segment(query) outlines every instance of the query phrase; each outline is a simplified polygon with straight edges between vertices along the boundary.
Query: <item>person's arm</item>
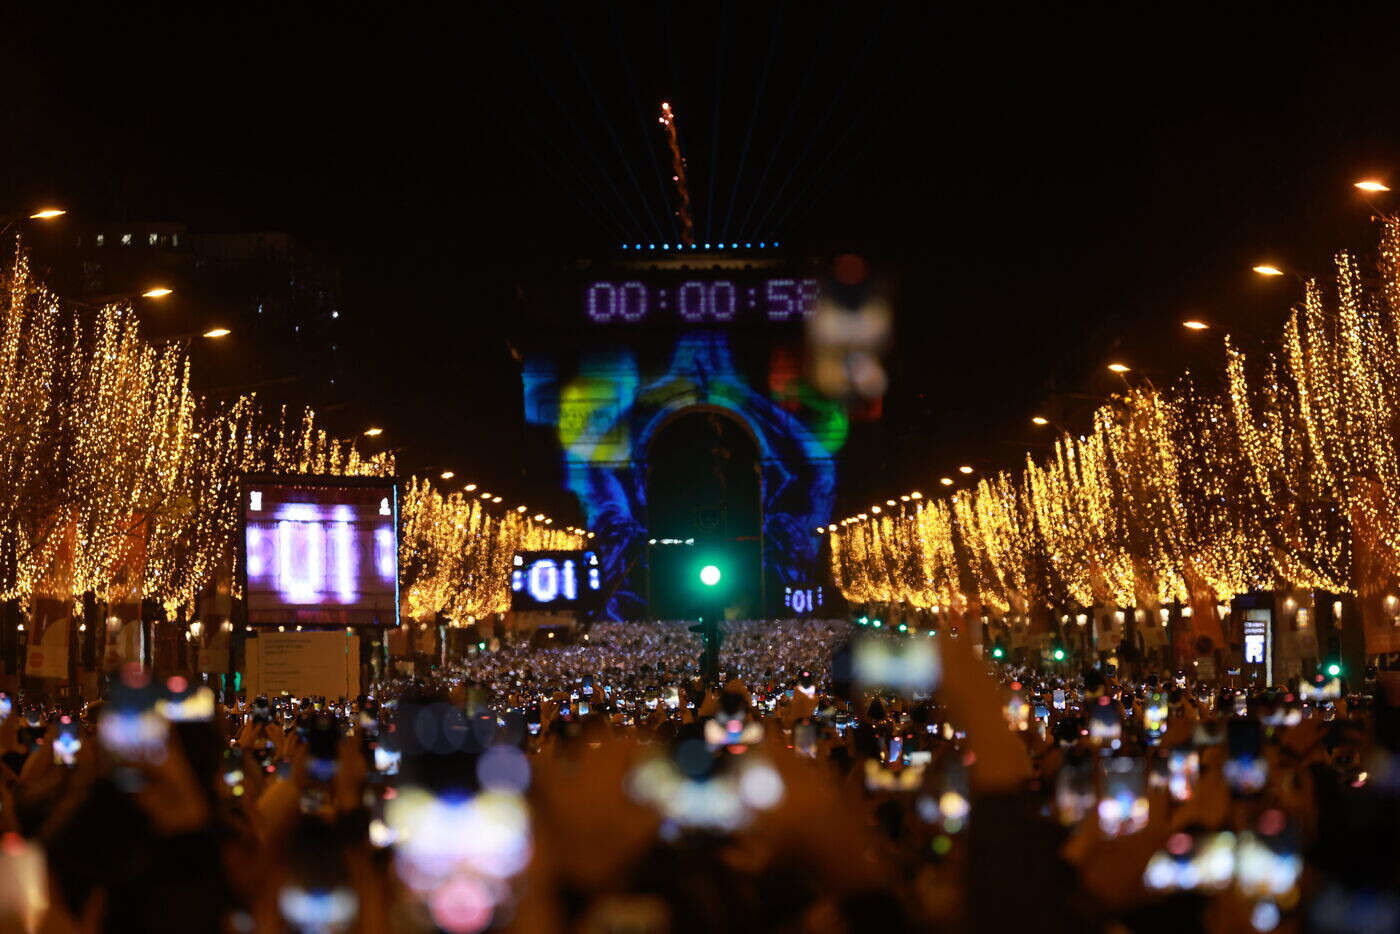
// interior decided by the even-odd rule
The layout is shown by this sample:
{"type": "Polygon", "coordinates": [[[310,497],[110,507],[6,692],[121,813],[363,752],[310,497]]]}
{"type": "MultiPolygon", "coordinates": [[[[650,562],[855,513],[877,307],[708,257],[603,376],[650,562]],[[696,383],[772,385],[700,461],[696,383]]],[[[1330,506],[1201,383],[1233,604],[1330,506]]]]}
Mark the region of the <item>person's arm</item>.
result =
{"type": "Polygon", "coordinates": [[[1001,689],[972,650],[967,638],[953,639],[941,632],[937,640],[942,658],[943,678],[938,690],[939,699],[947,709],[953,722],[967,733],[967,748],[974,757],[971,773],[974,792],[991,794],[1021,791],[1032,774],[1030,759],[1024,743],[1009,730],[1003,714],[1001,689]]]}

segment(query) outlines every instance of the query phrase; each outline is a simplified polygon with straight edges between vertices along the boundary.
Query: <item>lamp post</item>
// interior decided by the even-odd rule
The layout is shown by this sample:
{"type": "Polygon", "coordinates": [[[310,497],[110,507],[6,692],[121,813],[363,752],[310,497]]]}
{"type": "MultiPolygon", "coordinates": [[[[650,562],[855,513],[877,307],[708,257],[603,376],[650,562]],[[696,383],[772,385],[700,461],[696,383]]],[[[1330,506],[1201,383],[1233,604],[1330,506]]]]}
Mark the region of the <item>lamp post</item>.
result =
{"type": "Polygon", "coordinates": [[[719,617],[722,612],[722,596],[717,589],[723,579],[721,568],[715,563],[706,563],[698,569],[698,579],[704,590],[700,603],[702,611],[698,624],[689,630],[702,636],[703,648],[700,661],[702,676],[707,685],[713,685],[718,680],[719,662],[719,651],[723,636],[719,628],[719,617]]]}
{"type": "Polygon", "coordinates": [[[0,214],[0,236],[4,235],[12,226],[26,219],[31,220],[47,221],[66,215],[66,210],[54,207],[45,207],[28,214],[22,212],[6,214],[0,214]]]}
{"type": "Polygon", "coordinates": [[[1395,215],[1377,206],[1374,201],[1376,196],[1389,193],[1391,189],[1384,181],[1374,178],[1367,178],[1353,182],[1353,187],[1362,192],[1363,199],[1374,215],[1387,220],[1393,220],[1395,215]]]}
{"type": "Polygon", "coordinates": [[[164,335],[156,338],[157,341],[191,343],[196,339],[217,340],[227,337],[232,333],[230,329],[220,326],[216,326],[203,331],[195,331],[181,332],[170,335],[164,335]]]}
{"type": "Polygon", "coordinates": [[[163,284],[151,284],[139,290],[131,290],[82,296],[81,298],[65,297],[66,301],[81,307],[95,309],[119,302],[132,302],[139,298],[158,301],[174,294],[175,289],[163,284]]]}

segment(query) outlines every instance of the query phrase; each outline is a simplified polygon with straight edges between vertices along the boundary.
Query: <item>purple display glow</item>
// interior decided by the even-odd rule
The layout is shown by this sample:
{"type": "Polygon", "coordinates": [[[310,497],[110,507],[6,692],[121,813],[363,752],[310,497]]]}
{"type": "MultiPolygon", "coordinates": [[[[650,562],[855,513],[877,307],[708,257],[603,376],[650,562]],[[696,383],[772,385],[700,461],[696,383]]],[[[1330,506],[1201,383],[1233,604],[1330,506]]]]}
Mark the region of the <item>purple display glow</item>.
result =
{"type": "Polygon", "coordinates": [[[262,485],[246,492],[245,562],[249,621],[265,623],[394,623],[397,617],[397,543],[393,487],[308,486],[262,485]]]}
{"type": "Polygon", "coordinates": [[[634,324],[649,320],[678,318],[684,324],[728,324],[743,318],[764,320],[775,323],[802,321],[810,316],[820,292],[819,280],[811,278],[773,278],[764,280],[699,279],[662,284],[632,280],[623,282],[596,281],[587,286],[584,295],[584,309],[589,321],[596,324],[634,324]]]}

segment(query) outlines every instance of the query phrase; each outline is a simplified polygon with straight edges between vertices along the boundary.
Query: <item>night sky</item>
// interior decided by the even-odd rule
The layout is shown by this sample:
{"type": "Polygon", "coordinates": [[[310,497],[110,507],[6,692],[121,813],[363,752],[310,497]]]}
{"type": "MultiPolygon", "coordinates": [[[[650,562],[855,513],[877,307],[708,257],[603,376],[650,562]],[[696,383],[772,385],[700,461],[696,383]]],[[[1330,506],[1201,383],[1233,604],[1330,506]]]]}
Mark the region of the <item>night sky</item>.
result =
{"type": "Polygon", "coordinates": [[[986,468],[1019,460],[1051,389],[1098,394],[1114,388],[1103,365],[1116,357],[1165,380],[1189,365],[1209,367],[1219,330],[1191,337],[1178,326],[1186,315],[1265,334],[1277,328],[1299,289],[1293,280],[1259,281],[1248,268],[1265,259],[1299,271],[1324,271],[1335,248],[1371,248],[1369,213],[1350,183],[1365,174],[1400,183],[1400,80],[1394,15],[1321,3],[1311,9],[1154,7],[1149,13],[950,10],[943,5],[711,3],[516,5],[483,7],[341,4],[332,19],[259,4],[112,4],[101,10],[44,4],[43,20],[0,22],[0,214],[51,199],[91,218],[181,220],[197,230],[281,229],[329,247],[346,268],[345,316],[361,390],[341,415],[350,426],[378,420],[405,445],[405,465],[447,464],[515,496],[549,499],[513,449],[520,423],[518,368],[508,351],[510,296],[527,263],[608,253],[622,240],[675,239],[658,102],[669,99],[677,110],[701,235],[775,237],[816,250],[861,249],[898,272],[902,285],[885,423],[848,450],[842,498],[847,509],[920,486],[966,461],[986,468]]]}

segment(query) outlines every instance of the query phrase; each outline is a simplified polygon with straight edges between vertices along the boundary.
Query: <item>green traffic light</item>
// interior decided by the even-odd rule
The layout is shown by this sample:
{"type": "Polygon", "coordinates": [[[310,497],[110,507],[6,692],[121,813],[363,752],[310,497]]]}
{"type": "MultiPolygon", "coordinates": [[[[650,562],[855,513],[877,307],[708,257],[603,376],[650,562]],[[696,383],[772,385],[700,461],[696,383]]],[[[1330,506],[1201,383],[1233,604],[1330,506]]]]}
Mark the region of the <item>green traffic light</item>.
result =
{"type": "Polygon", "coordinates": [[[1056,648],[1053,652],[1053,656],[1056,661],[1061,661],[1065,658],[1065,654],[1064,650],[1060,648],[1056,648]]]}
{"type": "Polygon", "coordinates": [[[1340,663],[1333,662],[1328,664],[1326,669],[1327,673],[1330,677],[1338,677],[1341,673],[1342,669],[1340,663]]]}
{"type": "Polygon", "coordinates": [[[1001,658],[1005,652],[999,647],[995,647],[992,652],[992,656],[995,658],[1001,658]]]}
{"type": "Polygon", "coordinates": [[[722,577],[721,570],[716,566],[711,564],[703,567],[699,573],[699,577],[702,584],[711,587],[716,586],[720,581],[722,577]]]}
{"type": "Polygon", "coordinates": [[[907,631],[907,625],[903,623],[899,623],[898,628],[899,632],[903,633],[907,631]]]}

